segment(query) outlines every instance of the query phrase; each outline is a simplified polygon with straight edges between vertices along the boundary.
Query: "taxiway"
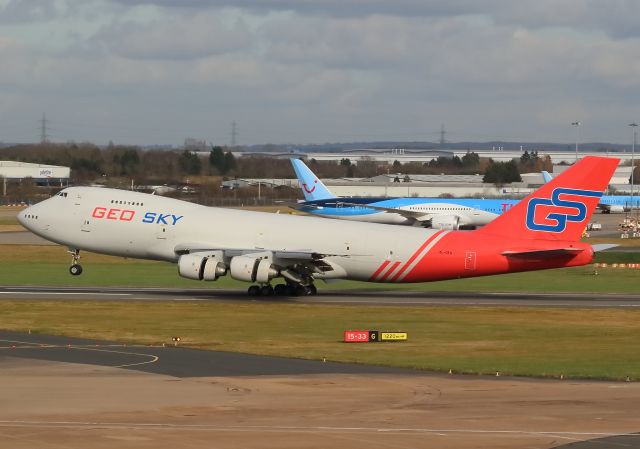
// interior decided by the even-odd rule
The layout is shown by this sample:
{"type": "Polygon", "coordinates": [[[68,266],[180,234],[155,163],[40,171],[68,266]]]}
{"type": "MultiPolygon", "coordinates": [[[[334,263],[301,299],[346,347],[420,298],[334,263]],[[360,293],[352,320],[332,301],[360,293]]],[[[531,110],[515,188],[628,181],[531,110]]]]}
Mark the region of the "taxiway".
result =
{"type": "Polygon", "coordinates": [[[348,447],[356,449],[411,447],[484,448],[546,448],[555,447],[603,449],[613,447],[636,447],[640,442],[637,406],[640,401],[640,383],[541,380],[494,377],[437,375],[415,371],[204,351],[178,347],[130,346],[112,342],[0,331],[0,448],[162,448],[176,447],[205,448],[305,448],[348,447]]]}

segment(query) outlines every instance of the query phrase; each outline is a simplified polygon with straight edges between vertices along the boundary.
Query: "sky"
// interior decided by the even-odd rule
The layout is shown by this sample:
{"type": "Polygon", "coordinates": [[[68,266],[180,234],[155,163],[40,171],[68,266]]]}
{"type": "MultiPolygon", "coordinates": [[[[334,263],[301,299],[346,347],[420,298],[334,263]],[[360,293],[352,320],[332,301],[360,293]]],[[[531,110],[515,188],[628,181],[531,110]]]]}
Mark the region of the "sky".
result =
{"type": "Polygon", "coordinates": [[[572,142],[576,141],[629,143],[633,134],[628,124],[640,120],[640,2],[631,0],[179,0],[0,0],[0,142],[38,142],[42,113],[46,113],[48,138],[54,142],[88,141],[100,144],[182,144],[187,136],[223,145],[231,144],[232,121],[237,123],[237,144],[439,140],[442,124],[450,141],[572,142]]]}

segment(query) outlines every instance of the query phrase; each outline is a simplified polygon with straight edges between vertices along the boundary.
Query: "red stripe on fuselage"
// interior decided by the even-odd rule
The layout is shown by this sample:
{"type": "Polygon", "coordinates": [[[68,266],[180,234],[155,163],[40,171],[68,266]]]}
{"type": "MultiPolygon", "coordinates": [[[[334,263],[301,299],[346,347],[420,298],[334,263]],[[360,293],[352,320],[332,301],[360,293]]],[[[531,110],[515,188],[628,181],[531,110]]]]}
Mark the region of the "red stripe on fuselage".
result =
{"type": "Polygon", "coordinates": [[[385,260],[381,265],[373,274],[370,279],[370,281],[375,281],[375,279],[384,269],[390,262],[390,260],[385,260]]]}
{"type": "Polygon", "coordinates": [[[442,230],[437,232],[428,238],[419,248],[409,259],[402,268],[398,272],[390,281],[395,281],[411,264],[426,247],[434,238],[443,232],[442,230]]]}
{"type": "Polygon", "coordinates": [[[401,262],[400,261],[396,261],[391,267],[382,277],[380,280],[380,282],[384,282],[387,277],[396,269],[401,262]]]}

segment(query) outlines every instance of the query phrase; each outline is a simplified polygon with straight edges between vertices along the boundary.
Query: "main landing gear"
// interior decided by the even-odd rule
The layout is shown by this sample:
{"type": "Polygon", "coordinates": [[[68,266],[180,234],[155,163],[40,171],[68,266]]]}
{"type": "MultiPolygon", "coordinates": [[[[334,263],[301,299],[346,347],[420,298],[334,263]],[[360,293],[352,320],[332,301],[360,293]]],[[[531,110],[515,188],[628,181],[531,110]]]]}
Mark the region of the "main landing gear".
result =
{"type": "Polygon", "coordinates": [[[247,292],[249,296],[311,296],[317,294],[317,289],[312,283],[306,286],[299,284],[287,283],[285,284],[278,284],[274,287],[269,284],[261,285],[253,285],[249,287],[247,292]]]}
{"type": "Polygon", "coordinates": [[[69,269],[70,274],[76,276],[81,274],[83,270],[81,265],[78,263],[80,258],[80,250],[78,249],[73,249],[75,250],[71,250],[67,251],[72,255],[72,260],[71,265],[69,269]]]}

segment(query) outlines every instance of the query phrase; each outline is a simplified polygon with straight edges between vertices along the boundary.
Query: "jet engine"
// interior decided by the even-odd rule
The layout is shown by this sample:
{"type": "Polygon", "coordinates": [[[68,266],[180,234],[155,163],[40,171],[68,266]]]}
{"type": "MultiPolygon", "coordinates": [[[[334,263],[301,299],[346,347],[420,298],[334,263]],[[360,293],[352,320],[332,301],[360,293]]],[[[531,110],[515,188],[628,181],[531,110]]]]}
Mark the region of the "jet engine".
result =
{"type": "Polygon", "coordinates": [[[208,253],[197,253],[182,255],[178,261],[178,267],[179,275],[189,279],[210,281],[214,281],[226,274],[227,268],[223,261],[223,255],[220,251],[208,253]]]}
{"type": "Polygon", "coordinates": [[[452,216],[434,216],[431,220],[431,228],[438,229],[455,230],[459,229],[459,217],[451,215],[452,216]]]}
{"type": "Polygon", "coordinates": [[[232,278],[243,281],[265,283],[278,276],[279,272],[273,265],[271,260],[261,255],[249,254],[248,255],[236,256],[231,259],[230,268],[230,274],[232,278]]]}
{"type": "Polygon", "coordinates": [[[605,213],[623,213],[626,211],[625,210],[624,206],[618,205],[612,205],[607,209],[609,210],[605,210],[605,213]]]}

